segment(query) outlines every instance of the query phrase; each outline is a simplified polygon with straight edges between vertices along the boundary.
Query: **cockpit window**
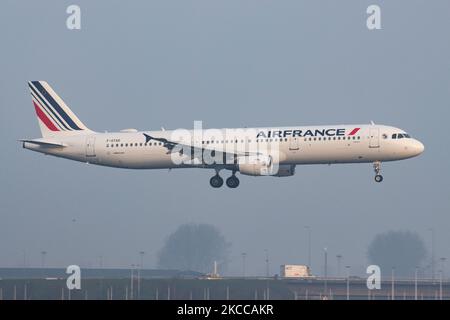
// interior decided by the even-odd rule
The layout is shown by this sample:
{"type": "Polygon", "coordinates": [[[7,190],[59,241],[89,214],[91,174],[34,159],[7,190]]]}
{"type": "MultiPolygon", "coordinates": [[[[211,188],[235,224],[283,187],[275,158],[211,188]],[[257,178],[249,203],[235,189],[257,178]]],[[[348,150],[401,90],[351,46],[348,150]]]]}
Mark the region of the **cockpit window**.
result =
{"type": "Polygon", "coordinates": [[[405,133],[395,133],[393,134],[392,135],[392,139],[398,139],[407,138],[411,138],[411,136],[409,134],[405,133]]]}

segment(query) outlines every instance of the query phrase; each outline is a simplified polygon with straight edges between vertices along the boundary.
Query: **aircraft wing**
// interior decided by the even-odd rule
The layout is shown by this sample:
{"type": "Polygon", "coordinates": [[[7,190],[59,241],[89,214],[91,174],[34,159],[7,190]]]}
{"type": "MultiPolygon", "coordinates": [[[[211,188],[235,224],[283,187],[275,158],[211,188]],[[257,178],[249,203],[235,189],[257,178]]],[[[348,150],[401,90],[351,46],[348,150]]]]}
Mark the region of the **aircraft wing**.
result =
{"type": "MultiPolygon", "coordinates": [[[[203,155],[204,150],[205,151],[222,153],[225,156],[231,158],[235,158],[239,156],[262,155],[262,153],[256,152],[228,152],[220,150],[217,150],[213,148],[207,148],[194,146],[187,144],[171,141],[165,138],[154,137],[144,133],[144,135],[146,138],[146,143],[153,140],[163,143],[163,146],[169,151],[166,153],[171,153],[176,146],[183,148],[190,148],[192,157],[193,159],[197,155],[203,155]]],[[[175,151],[176,152],[179,150],[175,151]]]]}

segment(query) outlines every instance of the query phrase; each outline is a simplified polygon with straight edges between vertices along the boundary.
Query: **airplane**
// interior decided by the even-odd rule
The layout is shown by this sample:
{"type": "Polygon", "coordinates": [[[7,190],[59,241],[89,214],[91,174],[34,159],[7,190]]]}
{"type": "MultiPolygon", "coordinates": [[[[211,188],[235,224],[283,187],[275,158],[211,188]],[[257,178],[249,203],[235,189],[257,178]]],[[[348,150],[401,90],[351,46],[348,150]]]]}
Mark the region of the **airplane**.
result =
{"type": "Polygon", "coordinates": [[[424,150],[424,145],[403,130],[395,127],[375,124],[338,125],[221,129],[212,129],[141,131],[134,129],[126,129],[119,132],[101,133],[93,131],[84,125],[46,81],[30,81],[28,83],[42,135],[41,138],[19,140],[24,148],[44,154],[97,165],[119,168],[144,169],[203,168],[215,170],[215,174],[210,180],[210,185],[214,188],[221,188],[225,180],[219,175],[221,170],[228,170],[232,173],[226,180],[226,185],[230,188],[237,188],[240,183],[236,173],[251,176],[269,176],[280,177],[293,176],[297,165],[316,164],[371,163],[375,172],[375,181],[380,183],[383,179],[381,172],[381,163],[411,158],[420,155],[424,150]]]}

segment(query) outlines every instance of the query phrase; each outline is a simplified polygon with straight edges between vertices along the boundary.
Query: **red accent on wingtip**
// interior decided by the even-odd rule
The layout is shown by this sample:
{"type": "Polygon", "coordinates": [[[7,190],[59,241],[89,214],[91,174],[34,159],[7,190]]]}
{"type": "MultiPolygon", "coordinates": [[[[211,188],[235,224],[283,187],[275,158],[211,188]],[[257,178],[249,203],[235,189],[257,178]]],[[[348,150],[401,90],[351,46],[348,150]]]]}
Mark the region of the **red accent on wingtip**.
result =
{"type": "Polygon", "coordinates": [[[349,134],[349,136],[355,135],[360,129],[361,128],[356,128],[352,130],[349,134]]]}
{"type": "Polygon", "coordinates": [[[41,109],[36,103],[37,102],[33,101],[33,104],[35,108],[36,113],[40,120],[47,126],[49,130],[54,131],[60,131],[51,121],[45,114],[41,109]]]}

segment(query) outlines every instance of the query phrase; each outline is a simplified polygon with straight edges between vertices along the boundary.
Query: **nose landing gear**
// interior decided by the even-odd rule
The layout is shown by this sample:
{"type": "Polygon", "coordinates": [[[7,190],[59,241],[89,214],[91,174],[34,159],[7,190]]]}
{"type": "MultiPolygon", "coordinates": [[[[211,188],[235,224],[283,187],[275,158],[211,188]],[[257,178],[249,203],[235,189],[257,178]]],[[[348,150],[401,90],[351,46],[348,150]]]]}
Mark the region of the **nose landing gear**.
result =
{"type": "Polygon", "coordinates": [[[379,183],[383,181],[383,176],[380,174],[381,170],[381,163],[380,161],[376,161],[373,163],[373,167],[376,175],[375,174],[375,178],[374,178],[377,183],[379,183]]]}

